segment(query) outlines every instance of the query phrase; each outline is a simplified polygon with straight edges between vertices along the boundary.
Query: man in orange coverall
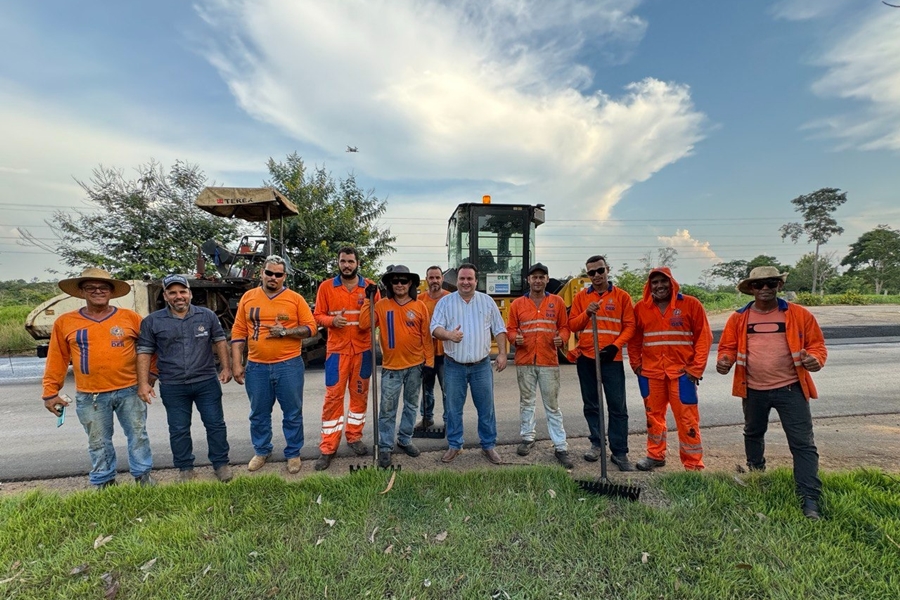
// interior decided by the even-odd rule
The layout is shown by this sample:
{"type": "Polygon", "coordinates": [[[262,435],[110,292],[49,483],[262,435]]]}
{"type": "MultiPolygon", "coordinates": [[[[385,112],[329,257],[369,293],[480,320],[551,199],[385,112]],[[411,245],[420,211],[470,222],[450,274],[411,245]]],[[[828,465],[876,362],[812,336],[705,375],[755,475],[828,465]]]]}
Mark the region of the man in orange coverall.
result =
{"type": "Polygon", "coordinates": [[[322,439],[320,445],[321,455],[315,464],[315,470],[324,470],[329,467],[340,443],[341,434],[345,429],[344,404],[345,390],[349,390],[350,401],[346,419],[346,443],[359,457],[369,452],[361,439],[366,417],[368,388],[371,375],[372,340],[370,331],[360,331],[359,324],[361,309],[366,297],[366,286],[374,283],[358,274],[359,260],[357,250],[349,245],[338,250],[339,275],[324,282],[319,286],[315,305],[314,316],[317,323],[328,329],[325,370],[326,391],[322,411],[322,439]]]}
{"type": "Polygon", "coordinates": [[[506,333],[515,346],[516,373],[520,394],[521,443],[517,449],[517,455],[528,456],[535,444],[535,413],[537,392],[539,387],[547,421],[548,431],[555,448],[555,457],[565,469],[573,469],[574,465],[569,457],[562,413],[559,407],[558,397],[560,384],[558,349],[564,346],[570,335],[564,301],[560,296],[546,292],[548,269],[542,263],[535,263],[528,272],[529,293],[514,300],[510,306],[506,333]]]}
{"type": "MultiPolygon", "coordinates": [[[[378,424],[378,467],[390,468],[399,399],[402,391],[403,401],[402,414],[396,445],[410,457],[417,457],[421,453],[412,442],[413,431],[418,410],[423,368],[434,366],[434,357],[429,312],[425,304],[416,298],[420,277],[403,265],[391,265],[382,278],[387,297],[375,303],[375,323],[379,328],[383,358],[381,376],[381,391],[378,424]]],[[[369,300],[364,303],[360,319],[360,329],[366,331],[372,328],[369,300]]],[[[369,294],[374,295],[377,289],[371,289],[369,294]]]]}
{"type": "Polygon", "coordinates": [[[638,470],[649,471],[665,465],[667,428],[666,421],[667,406],[671,406],[677,426],[681,461],[686,470],[700,470],[704,468],[700,435],[697,387],[705,369],[712,341],[712,335],[704,308],[697,298],[680,293],[678,284],[668,267],[659,267],[651,270],[644,288],[643,299],[635,305],[636,331],[628,345],[629,362],[638,379],[646,410],[648,434],[647,456],[636,463],[638,470]]]}
{"type": "Polygon", "coordinates": [[[821,330],[814,316],[804,307],[777,298],[787,275],[770,266],[755,267],[738,286],[738,290],[754,297],[754,301],[732,314],[727,322],[718,347],[717,372],[726,375],[734,364],[733,395],[742,398],[745,422],[744,433],[747,464],[751,470],[765,470],[764,453],[769,414],[773,408],[777,411],[793,457],[796,491],[801,500],[802,513],[812,521],[820,518],[818,503],[822,488],[818,473],[818,455],[814,440],[812,419],[808,400],[817,398],[817,391],[809,372],[818,372],[826,362],[827,352],[821,330]]]}

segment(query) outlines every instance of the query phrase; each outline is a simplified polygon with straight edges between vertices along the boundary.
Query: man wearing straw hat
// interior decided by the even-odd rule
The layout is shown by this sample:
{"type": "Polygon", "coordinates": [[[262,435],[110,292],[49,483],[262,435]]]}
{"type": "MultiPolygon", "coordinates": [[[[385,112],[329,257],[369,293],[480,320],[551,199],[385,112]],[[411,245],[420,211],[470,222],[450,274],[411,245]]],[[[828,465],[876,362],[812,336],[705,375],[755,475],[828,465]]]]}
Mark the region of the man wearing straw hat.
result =
{"type": "Polygon", "coordinates": [[[765,435],[771,410],[777,410],[793,459],[793,475],[803,514],[811,520],[820,519],[819,500],[822,485],[818,475],[818,455],[814,439],[809,400],[817,398],[817,390],[809,373],[819,371],[826,361],[827,352],[821,330],[814,316],[806,308],[777,298],[788,275],[771,266],[755,267],[737,287],[740,292],[753,296],[754,300],[730,316],[723,331],[718,348],[717,372],[724,375],[735,365],[732,394],[741,398],[745,420],[744,434],[747,465],[752,470],[765,470],[765,435]]]}
{"type": "Polygon", "coordinates": [[[150,475],[152,467],[152,453],[146,429],[147,408],[137,395],[136,342],[140,332],[141,316],[130,310],[109,305],[110,300],[127,295],[132,290],[128,283],[113,278],[107,271],[97,268],[86,268],[80,277],[61,280],[58,285],[63,292],[85,300],[84,308],[61,315],[53,324],[43,381],[43,399],[45,408],[56,416],[70,403],[58,395],[64,384],[69,364],[73,366],[76,387],[75,400],[77,416],[89,438],[89,450],[92,466],[89,476],[90,483],[100,489],[116,484],[116,452],[112,441],[114,412],[127,439],[130,472],[139,485],[155,485],[150,475]]]}

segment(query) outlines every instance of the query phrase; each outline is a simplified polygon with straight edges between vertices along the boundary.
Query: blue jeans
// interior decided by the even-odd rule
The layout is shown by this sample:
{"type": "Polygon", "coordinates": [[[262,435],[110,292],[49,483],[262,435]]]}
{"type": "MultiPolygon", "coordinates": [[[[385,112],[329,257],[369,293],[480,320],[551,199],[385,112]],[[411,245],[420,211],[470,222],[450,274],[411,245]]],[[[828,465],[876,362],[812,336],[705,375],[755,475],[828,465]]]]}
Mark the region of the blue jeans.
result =
{"type": "Polygon", "coordinates": [[[381,394],[378,423],[378,446],[383,451],[390,452],[393,448],[397,409],[402,387],[403,405],[400,425],[397,439],[400,445],[410,445],[414,428],[422,379],[422,364],[405,369],[395,370],[382,369],[381,376],[381,394]]]}
{"type": "Polygon", "coordinates": [[[179,469],[184,470],[193,468],[195,458],[192,451],[191,424],[193,405],[195,403],[206,430],[208,449],[208,457],[214,468],[228,464],[229,447],[222,403],[222,392],[217,376],[204,381],[188,384],[160,384],[160,393],[163,404],[166,409],[170,443],[174,466],[179,469]]]}
{"type": "Polygon", "coordinates": [[[112,439],[114,429],[113,420],[114,412],[126,437],[129,460],[129,469],[133,477],[139,477],[152,470],[152,453],[146,429],[147,405],[137,397],[137,385],[122,389],[95,394],[83,392],[76,392],[76,411],[78,418],[89,438],[89,453],[92,465],[89,477],[90,484],[97,485],[115,479],[117,466],[116,454],[112,439]]]}
{"type": "Polygon", "coordinates": [[[282,428],[286,443],[284,454],[287,459],[298,457],[304,444],[303,418],[302,414],[305,365],[300,356],[280,362],[268,364],[248,361],[245,373],[245,384],[250,404],[250,434],[255,453],[261,456],[268,456],[273,452],[272,437],[272,411],[276,399],[281,407],[283,415],[282,428]]]}
{"type": "MultiPolygon", "coordinates": [[[[625,390],[625,377],[623,361],[614,361],[601,364],[601,378],[608,411],[608,441],[610,452],[614,455],[626,455],[628,451],[628,419],[625,390]]],[[[601,431],[599,396],[598,392],[594,359],[579,355],[576,365],[583,403],[583,412],[589,428],[589,439],[592,445],[599,447],[601,431]]]]}
{"type": "Polygon", "coordinates": [[[442,393],[443,417],[443,422],[446,423],[446,403],[444,399],[444,355],[434,356],[434,368],[423,366],[422,372],[423,394],[421,408],[421,415],[424,420],[434,421],[435,395],[435,382],[437,381],[442,393]]]}
{"type": "Polygon", "coordinates": [[[748,397],[743,399],[745,452],[748,466],[752,469],[765,469],[765,436],[768,426],[768,419],[772,407],[777,411],[793,458],[793,471],[797,496],[818,500],[823,486],[818,476],[818,455],[813,433],[813,424],[809,405],[798,382],[786,386],[771,390],[756,390],[748,388],[748,397]]]}
{"type": "Polygon", "coordinates": [[[487,450],[495,447],[497,433],[493,394],[493,377],[490,361],[487,357],[476,363],[469,365],[458,363],[447,357],[445,363],[445,406],[447,414],[447,439],[450,448],[460,449],[463,445],[463,409],[469,387],[478,415],[478,433],[482,449],[487,450]]]}
{"type": "Polygon", "coordinates": [[[515,365],[518,385],[520,392],[520,416],[521,424],[520,433],[523,441],[534,441],[535,437],[537,392],[539,387],[547,422],[549,436],[557,451],[567,451],[566,435],[563,424],[563,416],[559,407],[558,398],[560,386],[560,371],[559,366],[515,365]]]}

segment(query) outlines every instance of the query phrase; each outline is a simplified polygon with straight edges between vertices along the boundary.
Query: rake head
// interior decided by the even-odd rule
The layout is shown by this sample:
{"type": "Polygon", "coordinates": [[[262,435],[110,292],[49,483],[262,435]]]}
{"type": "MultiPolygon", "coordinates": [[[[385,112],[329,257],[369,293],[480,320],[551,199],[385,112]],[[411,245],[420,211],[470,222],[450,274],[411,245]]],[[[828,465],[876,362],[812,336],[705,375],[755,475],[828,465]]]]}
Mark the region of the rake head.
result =
{"type": "Polygon", "coordinates": [[[615,484],[606,479],[588,480],[576,480],[581,489],[592,494],[616,498],[623,498],[632,501],[638,501],[641,490],[639,486],[615,484]]]}
{"type": "Polygon", "coordinates": [[[444,439],[446,436],[446,427],[430,427],[428,428],[417,428],[413,430],[412,438],[439,439],[444,439]]]}
{"type": "Polygon", "coordinates": [[[401,471],[402,465],[392,465],[388,467],[380,467],[374,464],[369,465],[350,465],[349,469],[351,474],[361,471],[366,470],[396,471],[397,472],[401,471]]]}

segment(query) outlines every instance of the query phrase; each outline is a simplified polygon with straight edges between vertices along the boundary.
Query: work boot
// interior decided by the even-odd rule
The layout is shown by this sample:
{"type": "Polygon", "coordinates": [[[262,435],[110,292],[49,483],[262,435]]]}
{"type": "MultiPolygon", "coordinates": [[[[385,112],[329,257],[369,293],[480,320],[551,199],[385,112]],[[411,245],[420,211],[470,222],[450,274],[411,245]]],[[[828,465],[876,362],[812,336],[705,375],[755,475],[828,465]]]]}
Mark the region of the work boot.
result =
{"type": "Polygon", "coordinates": [[[317,471],[322,471],[328,469],[335,454],[321,454],[315,463],[314,468],[317,471]]]}
{"type": "Polygon", "coordinates": [[[111,479],[96,485],[95,487],[98,491],[117,485],[117,482],[115,478],[111,479]]]}
{"type": "Polygon", "coordinates": [[[666,465],[666,461],[654,459],[650,457],[645,457],[637,462],[635,466],[641,471],[652,471],[654,468],[663,467],[666,465]]]}
{"type": "Polygon", "coordinates": [[[420,422],[415,425],[415,429],[426,429],[434,425],[434,421],[432,420],[423,418],[420,422]]]}
{"type": "Polygon", "coordinates": [[[574,464],[570,458],[568,452],[563,450],[555,450],[555,457],[564,468],[568,470],[574,469],[574,464]]]}
{"type": "Polygon", "coordinates": [[[214,469],[214,473],[218,480],[223,483],[226,483],[232,480],[233,476],[232,470],[228,464],[224,464],[214,469]]]}
{"type": "Polygon", "coordinates": [[[387,468],[391,467],[392,462],[391,455],[391,451],[381,450],[379,453],[378,464],[377,462],[379,468],[387,469],[387,468]]]}
{"type": "Polygon", "coordinates": [[[179,482],[184,483],[192,482],[195,478],[195,474],[193,468],[189,468],[187,469],[183,469],[179,471],[179,482]]]}
{"type": "Polygon", "coordinates": [[[482,449],[482,454],[487,460],[493,464],[502,464],[502,459],[498,452],[493,448],[489,449],[482,449]]]}
{"type": "Polygon", "coordinates": [[[270,455],[255,455],[251,460],[248,465],[248,471],[252,472],[258,470],[263,467],[270,455]]]}
{"type": "Polygon", "coordinates": [[[421,453],[419,449],[411,442],[409,444],[405,445],[398,442],[397,447],[411,457],[418,457],[421,453]]]}
{"type": "Polygon", "coordinates": [[[517,448],[516,453],[520,456],[525,456],[529,455],[535,444],[535,440],[523,440],[517,448]]]}
{"type": "Polygon", "coordinates": [[[302,461],[300,457],[295,457],[287,459],[287,469],[288,473],[293,474],[299,473],[302,465],[302,461]]]}
{"type": "Polygon", "coordinates": [[[369,451],[366,445],[361,441],[359,440],[354,442],[348,442],[347,445],[357,456],[362,456],[367,455],[369,451]]]}
{"type": "Polygon", "coordinates": [[[812,498],[804,498],[802,501],[802,512],[807,519],[815,521],[821,519],[821,515],[819,511],[819,507],[817,501],[812,498]]]}
{"type": "Polygon", "coordinates": [[[634,466],[630,462],[626,454],[622,454],[618,455],[611,455],[610,461],[618,467],[620,471],[633,471],[635,470],[634,466]]]}
{"type": "Polygon", "coordinates": [[[598,461],[603,450],[600,446],[593,445],[583,456],[584,460],[590,462],[594,462],[598,461]]]}
{"type": "Polygon", "coordinates": [[[157,483],[151,476],[149,471],[139,476],[134,478],[137,485],[144,487],[154,487],[157,483]]]}

